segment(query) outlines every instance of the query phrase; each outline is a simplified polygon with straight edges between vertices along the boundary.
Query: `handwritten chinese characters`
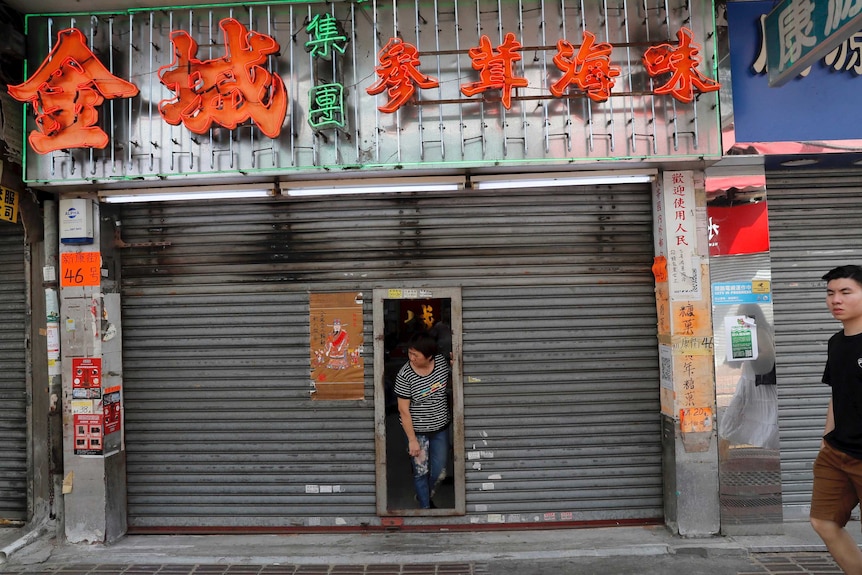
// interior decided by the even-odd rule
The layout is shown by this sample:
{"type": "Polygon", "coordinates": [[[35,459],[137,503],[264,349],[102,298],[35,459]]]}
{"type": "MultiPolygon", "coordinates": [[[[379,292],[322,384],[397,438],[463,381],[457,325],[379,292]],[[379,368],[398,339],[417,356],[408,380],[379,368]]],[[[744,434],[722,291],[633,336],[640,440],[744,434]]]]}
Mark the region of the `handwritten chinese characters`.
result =
{"type": "Polygon", "coordinates": [[[159,69],[159,80],[176,95],[174,99],[160,101],[159,111],[165,121],[172,125],[182,124],[191,131],[198,134],[206,133],[214,123],[232,130],[250,118],[266,136],[277,139],[285,118],[288,100],[286,89],[280,76],[270,73],[263,67],[268,57],[279,52],[279,45],[272,37],[256,32],[250,32],[237,20],[228,17],[219,23],[225,40],[225,57],[203,61],[197,58],[198,44],[186,31],[175,31],[170,34],[174,49],[174,60],[170,65],[159,69]]]}
{"type": "Polygon", "coordinates": [[[78,29],[70,28],[59,32],[57,42],[39,69],[23,84],[8,87],[9,94],[17,100],[31,104],[35,112],[37,131],[30,132],[28,140],[33,150],[40,154],[71,148],[105,148],[109,141],[108,135],[97,126],[98,114],[97,107],[106,99],[129,98],[138,94],[138,88],[133,84],[112,75],[88,47],[85,37],[78,29]]]}

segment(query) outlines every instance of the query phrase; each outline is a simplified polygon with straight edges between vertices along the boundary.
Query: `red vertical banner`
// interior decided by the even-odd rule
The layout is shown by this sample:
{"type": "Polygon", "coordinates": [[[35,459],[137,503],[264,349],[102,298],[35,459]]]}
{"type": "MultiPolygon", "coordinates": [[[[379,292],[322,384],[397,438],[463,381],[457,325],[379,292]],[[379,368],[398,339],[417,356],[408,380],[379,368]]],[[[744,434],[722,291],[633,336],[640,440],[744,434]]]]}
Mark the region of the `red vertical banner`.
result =
{"type": "Polygon", "coordinates": [[[363,336],[362,295],[355,292],[341,293],[310,294],[309,306],[310,312],[310,353],[312,389],[312,399],[328,399],[359,400],[364,399],[364,361],[362,356],[363,336]]]}
{"type": "Polygon", "coordinates": [[[104,423],[104,434],[107,435],[121,431],[122,425],[122,409],[120,389],[117,387],[105,390],[102,400],[104,423]]]}

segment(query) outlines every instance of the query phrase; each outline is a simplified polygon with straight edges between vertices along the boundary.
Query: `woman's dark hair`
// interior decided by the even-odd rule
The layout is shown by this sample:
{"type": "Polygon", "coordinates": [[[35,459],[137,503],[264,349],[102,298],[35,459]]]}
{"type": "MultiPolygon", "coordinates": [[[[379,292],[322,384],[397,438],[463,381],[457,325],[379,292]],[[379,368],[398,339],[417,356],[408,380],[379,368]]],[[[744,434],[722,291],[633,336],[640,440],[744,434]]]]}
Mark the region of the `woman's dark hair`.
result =
{"type": "Polygon", "coordinates": [[[837,279],[851,279],[862,285],[862,268],[858,265],[845,265],[834,268],[825,274],[821,279],[827,282],[837,279]]]}
{"type": "Polygon", "coordinates": [[[407,349],[414,349],[421,353],[426,357],[434,357],[438,352],[438,346],[434,337],[426,333],[417,333],[410,337],[407,343],[407,349]]]}

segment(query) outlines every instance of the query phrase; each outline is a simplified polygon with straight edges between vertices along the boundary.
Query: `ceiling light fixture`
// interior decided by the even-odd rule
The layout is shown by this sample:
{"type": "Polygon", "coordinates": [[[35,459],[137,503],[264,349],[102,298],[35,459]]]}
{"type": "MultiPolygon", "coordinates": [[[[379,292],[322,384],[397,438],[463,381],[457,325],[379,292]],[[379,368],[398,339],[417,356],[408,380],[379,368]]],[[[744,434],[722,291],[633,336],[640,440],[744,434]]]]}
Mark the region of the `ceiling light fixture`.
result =
{"type": "Polygon", "coordinates": [[[484,190],[572,186],[581,186],[636,183],[648,183],[655,180],[656,174],[655,170],[641,171],[633,171],[622,170],[618,171],[598,172],[576,172],[533,174],[476,176],[470,178],[473,189],[484,190]]]}
{"type": "Polygon", "coordinates": [[[131,203],[223,199],[245,199],[269,197],[275,195],[274,188],[257,185],[239,185],[226,187],[197,186],[169,188],[160,188],[154,191],[146,190],[122,190],[112,191],[108,190],[99,192],[99,197],[102,202],[109,203],[131,203]]]}
{"type": "Polygon", "coordinates": [[[442,177],[417,177],[377,179],[357,179],[321,182],[315,181],[285,181],[280,184],[282,194],[292,197],[307,197],[337,195],[364,194],[378,194],[412,192],[432,192],[457,191],[465,188],[466,181],[465,177],[442,177]]]}

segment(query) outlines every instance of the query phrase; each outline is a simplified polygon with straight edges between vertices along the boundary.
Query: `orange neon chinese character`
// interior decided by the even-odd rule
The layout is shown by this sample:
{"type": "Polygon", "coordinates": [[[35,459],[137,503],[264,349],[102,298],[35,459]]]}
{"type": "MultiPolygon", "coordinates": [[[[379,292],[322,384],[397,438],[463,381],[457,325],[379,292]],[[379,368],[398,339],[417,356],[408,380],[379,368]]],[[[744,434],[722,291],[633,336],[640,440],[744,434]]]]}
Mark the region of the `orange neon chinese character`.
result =
{"type": "Polygon", "coordinates": [[[602,43],[594,44],[595,36],[591,32],[583,31],[584,40],[577,53],[571,43],[563,39],[558,42],[558,52],[553,59],[554,64],[564,73],[562,78],[550,87],[551,93],[558,97],[562,96],[570,84],[574,84],[586,93],[589,98],[596,102],[603,102],[608,99],[615,82],[613,78],[620,75],[621,69],[610,64],[610,57],[613,47],[610,43],[602,43]]]}
{"type": "Polygon", "coordinates": [[[378,55],[378,59],[381,65],[374,68],[379,80],[365,91],[371,95],[377,95],[386,90],[389,97],[389,102],[383,106],[377,107],[382,113],[393,113],[412,98],[415,92],[416,86],[425,89],[440,86],[437,79],[423,74],[418,69],[420,62],[416,47],[397,38],[391,38],[378,55]]]}
{"type": "Polygon", "coordinates": [[[703,58],[699,55],[700,45],[692,41],[692,31],[683,27],[678,32],[679,45],[675,48],[668,44],[651,47],[644,53],[643,60],[649,75],[653,77],[665,73],[672,72],[671,78],[663,85],[655,89],[655,94],[670,94],[675,98],[685,103],[690,103],[694,98],[696,89],[701,92],[715,91],[720,88],[720,84],[702,75],[697,68],[703,58]]]}
{"type": "Polygon", "coordinates": [[[511,92],[512,88],[528,86],[528,79],[514,76],[512,70],[513,63],[522,59],[518,52],[522,45],[517,42],[513,33],[507,33],[503,44],[496,49],[492,48],[488,35],[481,35],[480,40],[480,45],[469,50],[469,54],[472,60],[472,67],[480,72],[481,81],[462,85],[461,92],[467,96],[471,96],[489,89],[498,89],[503,91],[502,102],[506,110],[511,108],[511,92]]]}
{"type": "Polygon", "coordinates": [[[9,94],[17,100],[30,103],[35,110],[37,130],[30,133],[28,141],[36,153],[43,154],[62,149],[77,148],[106,148],[110,137],[97,126],[98,114],[97,108],[105,99],[128,98],[138,94],[138,89],[134,84],[113,76],[88,47],[85,37],[78,29],[70,28],[58,32],[58,42],[33,76],[22,84],[7,87],[9,94]]]}
{"type": "Polygon", "coordinates": [[[268,56],[279,52],[280,46],[271,36],[247,30],[240,22],[232,18],[225,18],[219,24],[224,36],[226,55],[221,58],[202,61],[196,58],[198,45],[186,31],[175,31],[170,34],[174,49],[174,61],[168,66],[161,67],[158,72],[161,82],[176,95],[174,99],[160,101],[159,111],[165,121],[172,125],[182,124],[194,133],[203,134],[215,123],[231,130],[250,118],[267,137],[278,138],[286,115],[288,99],[283,79],[263,68],[268,56]]]}

